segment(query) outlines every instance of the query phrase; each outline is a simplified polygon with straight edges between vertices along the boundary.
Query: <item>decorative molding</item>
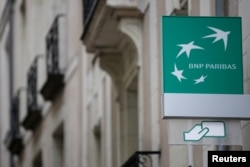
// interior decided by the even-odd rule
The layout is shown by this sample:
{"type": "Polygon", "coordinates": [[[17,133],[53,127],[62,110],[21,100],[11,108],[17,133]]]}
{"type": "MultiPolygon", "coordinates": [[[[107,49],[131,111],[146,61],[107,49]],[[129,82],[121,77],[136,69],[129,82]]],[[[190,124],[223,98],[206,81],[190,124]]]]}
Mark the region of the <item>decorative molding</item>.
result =
{"type": "Polygon", "coordinates": [[[138,0],[137,5],[138,9],[143,13],[145,13],[145,12],[147,9],[149,5],[149,0],[138,0]]]}
{"type": "Polygon", "coordinates": [[[121,32],[125,34],[125,35],[129,37],[134,45],[137,51],[138,59],[137,65],[140,66],[141,66],[142,62],[142,21],[140,19],[134,18],[122,18],[119,23],[119,25],[118,25],[121,32]]]}
{"type": "Polygon", "coordinates": [[[100,62],[100,67],[110,75],[116,87],[119,88],[119,86],[122,80],[123,72],[123,64],[121,54],[117,53],[101,53],[103,54],[99,54],[100,62]]]}
{"type": "Polygon", "coordinates": [[[107,0],[107,4],[108,6],[117,7],[122,7],[120,6],[127,7],[135,7],[137,4],[136,0],[107,0]]]}

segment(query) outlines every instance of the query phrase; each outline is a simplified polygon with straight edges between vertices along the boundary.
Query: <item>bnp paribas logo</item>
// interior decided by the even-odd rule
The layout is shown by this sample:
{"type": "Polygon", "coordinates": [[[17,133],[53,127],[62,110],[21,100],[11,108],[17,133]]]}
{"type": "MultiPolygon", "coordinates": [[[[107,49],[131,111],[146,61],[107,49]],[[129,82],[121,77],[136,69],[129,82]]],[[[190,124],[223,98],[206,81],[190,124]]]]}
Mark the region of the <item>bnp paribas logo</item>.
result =
{"type": "Polygon", "coordinates": [[[201,93],[224,94],[243,94],[243,88],[241,38],[241,29],[238,18],[218,18],[214,17],[210,18],[206,17],[203,18],[195,17],[163,17],[163,28],[166,28],[166,32],[163,31],[163,49],[164,91],[171,93],[201,93]],[[164,27],[164,19],[166,24],[164,27]]]}
{"type": "MultiPolygon", "coordinates": [[[[213,42],[213,43],[223,40],[225,51],[226,51],[227,46],[228,36],[230,33],[230,31],[223,31],[217,28],[212,27],[208,27],[216,33],[202,37],[205,38],[215,38],[213,42]]],[[[187,57],[188,59],[190,56],[191,50],[195,49],[206,50],[202,47],[197,45],[194,45],[194,41],[192,41],[186,44],[178,44],[177,46],[181,47],[181,49],[177,55],[176,58],[177,58],[180,56],[185,54],[187,57]]],[[[236,69],[236,64],[227,64],[229,65],[223,64],[199,64],[197,65],[193,64],[188,66],[190,67],[188,68],[200,68],[200,69],[204,67],[207,69],[209,68],[214,69],[214,68],[221,69],[236,69]]],[[[178,70],[178,69],[175,63],[174,67],[174,71],[170,73],[173,74],[181,83],[182,79],[187,79],[187,77],[183,76],[183,74],[184,70],[178,70]]],[[[193,80],[195,81],[194,84],[198,84],[204,82],[207,77],[207,75],[203,74],[198,78],[193,80]]]]}

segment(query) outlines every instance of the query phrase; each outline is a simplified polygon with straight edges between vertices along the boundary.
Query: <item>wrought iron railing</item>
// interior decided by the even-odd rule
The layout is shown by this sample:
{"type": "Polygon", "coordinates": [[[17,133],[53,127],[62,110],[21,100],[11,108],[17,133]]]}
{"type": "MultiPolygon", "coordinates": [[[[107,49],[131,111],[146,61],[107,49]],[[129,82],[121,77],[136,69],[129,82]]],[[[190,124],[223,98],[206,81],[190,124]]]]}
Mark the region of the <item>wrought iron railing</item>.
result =
{"type": "Polygon", "coordinates": [[[28,72],[27,81],[27,104],[28,112],[31,111],[32,111],[32,109],[37,107],[37,58],[36,58],[31,65],[31,66],[28,72]]]}
{"type": "Polygon", "coordinates": [[[41,90],[40,89],[41,94],[45,100],[53,100],[59,90],[63,87],[64,83],[64,77],[66,66],[66,42],[65,44],[66,40],[65,41],[66,35],[65,29],[66,23],[65,16],[64,14],[60,14],[55,17],[55,18],[50,29],[49,30],[46,37],[46,63],[47,75],[47,79],[41,90]]]}
{"type": "Polygon", "coordinates": [[[123,167],[153,167],[153,156],[158,155],[156,156],[160,156],[160,151],[138,151],[134,153],[122,166],[123,167]]]}
{"type": "Polygon", "coordinates": [[[5,139],[5,143],[9,151],[13,154],[19,155],[23,148],[23,143],[22,138],[19,127],[20,127],[19,122],[19,94],[18,92],[17,96],[13,97],[11,104],[11,117],[10,121],[11,121],[10,125],[10,130],[9,130],[5,139]]]}
{"type": "Polygon", "coordinates": [[[41,110],[41,109],[38,103],[38,93],[37,89],[38,69],[38,58],[42,56],[40,55],[39,55],[34,59],[33,63],[32,63],[27,75],[27,111],[26,115],[22,121],[22,123],[23,127],[27,130],[34,130],[42,119],[41,110]]]}
{"type": "Polygon", "coordinates": [[[14,97],[13,97],[12,101],[11,112],[11,136],[13,137],[19,134],[19,95],[18,95],[14,97]]]}
{"type": "Polygon", "coordinates": [[[46,58],[47,72],[48,76],[51,75],[55,75],[59,73],[60,73],[59,62],[59,28],[58,24],[59,17],[62,15],[58,15],[55,19],[46,37],[46,58]]]}

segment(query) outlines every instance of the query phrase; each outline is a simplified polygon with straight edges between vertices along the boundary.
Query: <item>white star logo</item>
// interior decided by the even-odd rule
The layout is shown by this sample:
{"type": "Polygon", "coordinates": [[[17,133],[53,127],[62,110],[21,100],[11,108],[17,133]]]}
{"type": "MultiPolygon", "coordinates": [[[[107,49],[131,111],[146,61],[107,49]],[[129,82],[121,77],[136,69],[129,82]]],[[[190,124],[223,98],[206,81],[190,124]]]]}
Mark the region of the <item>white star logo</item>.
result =
{"type": "Polygon", "coordinates": [[[181,82],[182,79],[188,79],[182,75],[183,71],[184,70],[178,70],[176,66],[176,65],[175,63],[174,70],[171,74],[177,77],[177,79],[181,82]]]}
{"type": "Polygon", "coordinates": [[[198,84],[202,82],[204,82],[207,77],[208,76],[203,76],[203,74],[200,78],[193,80],[196,82],[193,84],[198,84]]]}
{"type": "Polygon", "coordinates": [[[191,50],[194,49],[204,49],[202,47],[195,45],[194,46],[194,41],[191,42],[187,44],[182,44],[176,45],[182,47],[182,48],[179,52],[176,58],[178,58],[181,54],[185,52],[188,58],[189,58],[191,50]]]}
{"type": "Polygon", "coordinates": [[[215,38],[213,42],[214,43],[220,40],[223,40],[224,44],[225,52],[227,47],[228,36],[230,33],[230,31],[223,31],[219,29],[212,27],[207,27],[210,29],[214,31],[216,33],[214,34],[209,35],[202,37],[205,38],[213,38],[213,37],[215,38]]]}

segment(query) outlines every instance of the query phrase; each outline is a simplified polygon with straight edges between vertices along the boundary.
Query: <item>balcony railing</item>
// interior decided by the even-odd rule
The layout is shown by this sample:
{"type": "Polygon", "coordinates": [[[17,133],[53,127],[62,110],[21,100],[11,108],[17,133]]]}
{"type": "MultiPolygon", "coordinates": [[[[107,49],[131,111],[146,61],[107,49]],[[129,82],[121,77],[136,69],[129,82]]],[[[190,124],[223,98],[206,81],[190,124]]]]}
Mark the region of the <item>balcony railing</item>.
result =
{"type": "MultiPolygon", "coordinates": [[[[83,21],[85,31],[84,29],[85,33],[86,32],[85,30],[87,29],[89,24],[94,12],[96,7],[99,0],[83,0],[83,12],[84,10],[83,14],[83,18],[84,19],[83,21]]],[[[84,32],[83,35],[84,37],[84,32]]]]}
{"type": "Polygon", "coordinates": [[[11,108],[11,127],[6,137],[5,142],[6,145],[8,149],[12,154],[16,154],[16,155],[20,154],[23,148],[23,140],[20,132],[19,119],[19,97],[18,95],[13,98],[11,108]]]}
{"type": "Polygon", "coordinates": [[[36,57],[31,66],[28,72],[27,79],[27,113],[22,123],[25,129],[30,130],[34,130],[42,119],[41,110],[41,109],[38,104],[38,98],[37,83],[37,79],[38,71],[37,73],[38,64],[37,62],[39,57],[36,57]]]}
{"type": "Polygon", "coordinates": [[[153,167],[153,156],[160,156],[160,151],[138,151],[134,153],[122,166],[123,167],[153,167]]]}
{"type": "Polygon", "coordinates": [[[61,31],[62,28],[66,28],[60,24],[61,22],[60,18],[63,18],[63,15],[58,15],[55,19],[46,37],[46,56],[47,76],[47,80],[42,89],[41,92],[45,100],[53,100],[54,97],[63,85],[64,73],[63,69],[62,68],[62,62],[64,58],[61,54],[61,42],[65,42],[62,36],[64,32],[61,31]]]}
{"type": "Polygon", "coordinates": [[[46,56],[47,74],[50,75],[56,75],[60,73],[59,64],[59,25],[58,21],[60,17],[61,16],[57,16],[54,21],[46,37],[46,56]]]}

